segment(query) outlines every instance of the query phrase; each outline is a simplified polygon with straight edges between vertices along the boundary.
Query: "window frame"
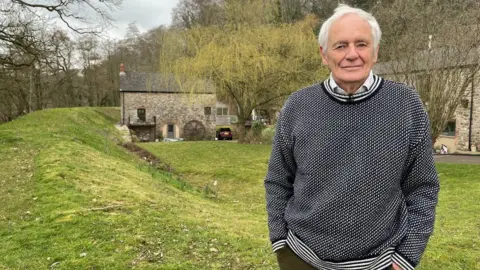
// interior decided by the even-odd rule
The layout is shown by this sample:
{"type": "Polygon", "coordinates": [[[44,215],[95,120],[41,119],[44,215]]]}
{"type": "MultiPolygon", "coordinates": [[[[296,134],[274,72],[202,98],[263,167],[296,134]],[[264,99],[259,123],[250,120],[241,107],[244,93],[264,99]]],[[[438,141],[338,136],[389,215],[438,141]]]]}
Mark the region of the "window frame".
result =
{"type": "Polygon", "coordinates": [[[212,107],[204,107],[204,114],[205,116],[209,116],[212,115],[212,107]]]}
{"type": "Polygon", "coordinates": [[[449,137],[455,137],[456,135],[456,120],[451,120],[447,122],[447,124],[441,134],[442,136],[449,137]],[[448,128],[451,127],[453,128],[448,128]]]}
{"type": "Polygon", "coordinates": [[[146,121],[146,109],[144,108],[137,108],[137,118],[142,121],[146,121]]]}
{"type": "Polygon", "coordinates": [[[222,107],[217,107],[217,115],[222,116],[226,116],[230,115],[228,113],[228,108],[222,107]]]}

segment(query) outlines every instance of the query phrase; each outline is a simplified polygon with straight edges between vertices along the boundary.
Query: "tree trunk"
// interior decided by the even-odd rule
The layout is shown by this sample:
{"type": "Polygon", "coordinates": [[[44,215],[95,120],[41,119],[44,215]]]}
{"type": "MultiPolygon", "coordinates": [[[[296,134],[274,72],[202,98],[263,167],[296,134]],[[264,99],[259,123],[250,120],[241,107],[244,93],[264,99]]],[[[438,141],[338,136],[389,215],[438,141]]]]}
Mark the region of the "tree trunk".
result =
{"type": "Polygon", "coordinates": [[[245,141],[245,120],[243,119],[239,119],[237,125],[238,139],[238,143],[243,144],[245,141]]]}
{"type": "Polygon", "coordinates": [[[30,113],[34,110],[32,110],[32,105],[33,87],[34,87],[33,82],[33,77],[34,67],[33,64],[30,68],[29,75],[29,87],[28,104],[28,113],[30,113]]]}

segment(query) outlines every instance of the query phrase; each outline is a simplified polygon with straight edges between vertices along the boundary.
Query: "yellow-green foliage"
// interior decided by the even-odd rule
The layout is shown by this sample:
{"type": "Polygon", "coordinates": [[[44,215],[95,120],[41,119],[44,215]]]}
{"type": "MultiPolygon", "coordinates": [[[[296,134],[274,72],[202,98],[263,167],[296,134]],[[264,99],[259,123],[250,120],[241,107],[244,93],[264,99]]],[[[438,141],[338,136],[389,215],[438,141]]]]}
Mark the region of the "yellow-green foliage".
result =
{"type": "MultiPolygon", "coordinates": [[[[192,81],[201,78],[206,79],[214,85],[218,96],[227,98],[233,101],[240,109],[239,120],[245,119],[255,107],[268,103],[321,79],[326,77],[327,71],[321,64],[318,48],[314,31],[316,21],[309,16],[306,20],[293,24],[232,24],[224,26],[198,27],[180,32],[171,33],[171,41],[177,45],[181,39],[183,51],[176,54],[170,62],[164,66],[174,72],[178,78],[191,78],[192,81]]],[[[188,90],[195,91],[192,83],[182,83],[188,90]]]]}

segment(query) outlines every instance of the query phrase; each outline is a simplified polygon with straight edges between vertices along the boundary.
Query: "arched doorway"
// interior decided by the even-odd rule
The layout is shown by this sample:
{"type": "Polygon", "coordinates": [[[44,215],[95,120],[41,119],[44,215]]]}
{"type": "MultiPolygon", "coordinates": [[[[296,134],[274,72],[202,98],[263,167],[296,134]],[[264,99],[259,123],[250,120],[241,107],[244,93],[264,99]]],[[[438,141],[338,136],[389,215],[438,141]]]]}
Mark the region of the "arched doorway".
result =
{"type": "Polygon", "coordinates": [[[167,138],[175,138],[175,125],[173,124],[168,124],[167,127],[167,138]]]}

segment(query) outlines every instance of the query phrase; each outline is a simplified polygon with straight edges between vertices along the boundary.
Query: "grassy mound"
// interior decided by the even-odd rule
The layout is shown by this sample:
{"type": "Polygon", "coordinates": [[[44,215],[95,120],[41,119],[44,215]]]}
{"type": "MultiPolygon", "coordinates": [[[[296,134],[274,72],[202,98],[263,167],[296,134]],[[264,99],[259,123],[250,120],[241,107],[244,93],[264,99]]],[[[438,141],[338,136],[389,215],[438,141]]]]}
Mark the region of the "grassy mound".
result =
{"type": "Polygon", "coordinates": [[[195,191],[183,191],[168,183],[176,180],[171,174],[150,169],[147,164],[115,143],[120,138],[113,126],[116,115],[120,115],[118,109],[75,108],[40,111],[6,124],[0,125],[0,182],[0,239],[0,268],[43,269],[47,268],[64,269],[122,269],[134,267],[144,269],[210,269],[217,268],[244,269],[273,268],[273,257],[268,255],[269,249],[265,233],[264,219],[256,220],[246,213],[223,209],[222,205],[195,191]]]}

